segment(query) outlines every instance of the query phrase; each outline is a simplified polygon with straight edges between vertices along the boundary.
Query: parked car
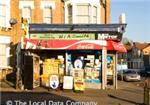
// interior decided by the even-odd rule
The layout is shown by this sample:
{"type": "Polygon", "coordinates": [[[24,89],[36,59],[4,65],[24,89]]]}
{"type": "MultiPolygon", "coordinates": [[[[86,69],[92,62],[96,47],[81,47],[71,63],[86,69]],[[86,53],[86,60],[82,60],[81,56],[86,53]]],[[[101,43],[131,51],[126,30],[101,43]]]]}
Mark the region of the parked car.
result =
{"type": "Polygon", "coordinates": [[[144,77],[150,77],[150,66],[146,66],[143,70],[140,71],[140,75],[144,77]]]}
{"type": "Polygon", "coordinates": [[[150,66],[146,66],[145,68],[145,72],[147,77],[150,77],[150,66]]]}
{"type": "Polygon", "coordinates": [[[140,81],[141,80],[141,76],[138,74],[139,73],[133,70],[121,70],[123,71],[119,71],[118,74],[118,79],[120,79],[126,81],[140,81]]]}

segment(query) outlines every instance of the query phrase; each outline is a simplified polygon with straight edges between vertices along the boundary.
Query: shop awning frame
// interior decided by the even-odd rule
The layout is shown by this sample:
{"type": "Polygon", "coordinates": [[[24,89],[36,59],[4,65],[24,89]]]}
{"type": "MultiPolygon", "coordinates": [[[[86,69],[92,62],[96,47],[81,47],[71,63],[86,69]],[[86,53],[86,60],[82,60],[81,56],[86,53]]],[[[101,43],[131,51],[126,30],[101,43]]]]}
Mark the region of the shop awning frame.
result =
{"type": "Polygon", "coordinates": [[[125,30],[127,24],[29,24],[29,33],[38,33],[53,32],[88,32],[103,33],[115,33],[122,34],[126,31],[125,30]]]}

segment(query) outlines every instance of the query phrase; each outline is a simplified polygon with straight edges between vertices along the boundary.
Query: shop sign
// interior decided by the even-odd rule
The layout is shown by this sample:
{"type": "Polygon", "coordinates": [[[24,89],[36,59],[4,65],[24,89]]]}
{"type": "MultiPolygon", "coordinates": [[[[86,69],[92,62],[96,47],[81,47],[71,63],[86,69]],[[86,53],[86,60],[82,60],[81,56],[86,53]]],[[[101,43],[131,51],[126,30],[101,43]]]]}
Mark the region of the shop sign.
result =
{"type": "Polygon", "coordinates": [[[51,75],[50,78],[49,82],[50,80],[50,87],[53,89],[57,89],[59,85],[59,80],[57,75],[51,75]]]}
{"type": "Polygon", "coordinates": [[[73,89],[73,77],[71,76],[64,76],[63,85],[63,89],[73,89]]]}
{"type": "Polygon", "coordinates": [[[98,40],[119,40],[119,38],[120,40],[119,35],[113,34],[115,35],[111,34],[104,33],[102,34],[98,34],[98,40]]]}
{"type": "Polygon", "coordinates": [[[95,40],[95,34],[91,33],[47,33],[39,34],[35,33],[37,34],[30,34],[30,39],[39,39],[42,40],[40,39],[49,40],[95,40]]]}

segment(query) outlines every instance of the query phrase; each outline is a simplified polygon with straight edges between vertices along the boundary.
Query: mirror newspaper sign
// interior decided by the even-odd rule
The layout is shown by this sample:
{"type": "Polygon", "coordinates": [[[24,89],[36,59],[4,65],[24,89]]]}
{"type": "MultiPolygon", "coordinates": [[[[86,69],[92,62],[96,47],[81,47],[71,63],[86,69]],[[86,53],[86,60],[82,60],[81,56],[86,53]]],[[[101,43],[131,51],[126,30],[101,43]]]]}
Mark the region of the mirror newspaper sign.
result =
{"type": "Polygon", "coordinates": [[[97,39],[100,40],[119,40],[117,41],[121,40],[121,35],[115,34],[103,33],[99,33],[97,39]]]}

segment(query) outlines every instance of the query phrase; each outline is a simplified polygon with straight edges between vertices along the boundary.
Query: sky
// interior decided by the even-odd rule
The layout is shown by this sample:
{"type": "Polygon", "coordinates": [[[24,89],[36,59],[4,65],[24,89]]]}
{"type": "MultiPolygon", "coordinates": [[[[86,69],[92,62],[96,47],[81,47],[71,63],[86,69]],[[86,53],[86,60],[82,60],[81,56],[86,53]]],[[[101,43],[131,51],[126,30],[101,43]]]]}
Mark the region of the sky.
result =
{"type": "Polygon", "coordinates": [[[125,13],[126,17],[126,22],[127,24],[126,31],[123,36],[124,37],[126,37],[134,41],[139,42],[146,42],[150,43],[150,0],[110,0],[111,2],[111,23],[119,23],[119,17],[121,13],[125,13]]]}

